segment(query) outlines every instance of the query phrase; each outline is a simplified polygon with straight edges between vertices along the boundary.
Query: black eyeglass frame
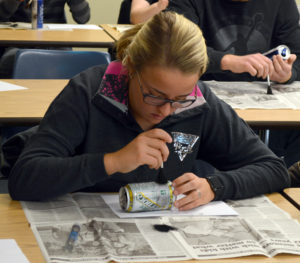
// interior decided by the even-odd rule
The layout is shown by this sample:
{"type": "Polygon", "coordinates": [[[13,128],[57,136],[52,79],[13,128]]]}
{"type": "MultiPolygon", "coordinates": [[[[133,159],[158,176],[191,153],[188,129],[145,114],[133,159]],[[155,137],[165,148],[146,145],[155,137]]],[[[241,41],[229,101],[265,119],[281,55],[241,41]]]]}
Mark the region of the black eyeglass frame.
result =
{"type": "MultiPolygon", "coordinates": [[[[150,94],[144,93],[143,87],[141,83],[140,75],[138,71],[136,71],[137,77],[141,92],[143,96],[143,100],[146,104],[154,106],[162,106],[166,104],[166,103],[170,103],[172,107],[176,109],[181,108],[185,108],[191,106],[197,99],[197,95],[195,92],[195,97],[194,99],[182,100],[172,100],[163,98],[156,96],[150,94]],[[147,98],[153,99],[150,101],[148,99],[147,98]],[[153,100],[156,100],[156,102],[154,101],[153,100]]],[[[194,90],[196,88],[195,86],[194,90]]]]}

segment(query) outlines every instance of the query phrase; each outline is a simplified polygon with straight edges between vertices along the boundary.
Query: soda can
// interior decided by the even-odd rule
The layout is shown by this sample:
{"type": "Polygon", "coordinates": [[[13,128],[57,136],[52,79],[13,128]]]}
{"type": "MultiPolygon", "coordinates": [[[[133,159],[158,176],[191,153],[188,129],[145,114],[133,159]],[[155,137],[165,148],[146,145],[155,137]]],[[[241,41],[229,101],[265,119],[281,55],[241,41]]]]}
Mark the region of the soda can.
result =
{"type": "Polygon", "coordinates": [[[33,0],[32,3],[32,29],[42,29],[43,27],[43,10],[44,12],[43,0],[33,0]]]}
{"type": "Polygon", "coordinates": [[[281,45],[277,46],[277,47],[270,50],[262,54],[268,57],[271,60],[274,55],[279,55],[283,58],[281,59],[287,60],[290,56],[291,53],[289,47],[288,47],[285,45],[281,45]]]}
{"type": "Polygon", "coordinates": [[[166,184],[159,184],[155,182],[139,183],[132,183],[120,188],[119,193],[119,200],[120,206],[124,211],[131,212],[146,211],[163,210],[167,210],[172,208],[174,196],[173,193],[172,184],[169,180],[166,184]]]}

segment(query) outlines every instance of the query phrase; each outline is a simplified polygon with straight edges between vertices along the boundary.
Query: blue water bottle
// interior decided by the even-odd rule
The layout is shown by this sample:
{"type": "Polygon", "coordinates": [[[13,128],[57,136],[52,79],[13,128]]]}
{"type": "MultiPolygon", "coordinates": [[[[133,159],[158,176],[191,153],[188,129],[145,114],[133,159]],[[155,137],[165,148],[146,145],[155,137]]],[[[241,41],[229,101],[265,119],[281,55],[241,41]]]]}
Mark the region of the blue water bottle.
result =
{"type": "Polygon", "coordinates": [[[44,9],[43,4],[43,0],[33,0],[32,3],[32,29],[42,29],[43,27],[43,13],[44,9]]]}

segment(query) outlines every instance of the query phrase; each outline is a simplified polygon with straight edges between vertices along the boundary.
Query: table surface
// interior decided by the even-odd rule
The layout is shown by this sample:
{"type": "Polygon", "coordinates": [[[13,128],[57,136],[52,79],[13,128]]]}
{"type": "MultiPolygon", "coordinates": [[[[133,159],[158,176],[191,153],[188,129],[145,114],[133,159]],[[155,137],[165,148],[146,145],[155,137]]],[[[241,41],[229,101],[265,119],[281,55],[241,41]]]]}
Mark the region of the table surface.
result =
{"type": "Polygon", "coordinates": [[[246,109],[242,110],[238,109],[235,109],[238,115],[248,123],[251,127],[256,128],[300,128],[300,110],[288,109],[246,109]]]}
{"type": "Polygon", "coordinates": [[[103,24],[99,25],[104,29],[104,31],[108,34],[116,41],[120,38],[121,34],[121,32],[117,31],[116,28],[113,27],[107,24],[103,24]]]}
{"type": "MultiPolygon", "coordinates": [[[[31,263],[45,263],[45,261],[40,250],[19,202],[17,201],[12,201],[8,194],[0,194],[0,239],[15,239],[25,255],[31,263]]],[[[269,258],[262,256],[251,256],[240,258],[219,259],[205,260],[201,260],[177,261],[180,262],[188,262],[192,263],[197,262],[201,263],[205,262],[210,263],[251,263],[255,262],[262,263],[295,263],[300,261],[300,257],[293,255],[279,255],[273,258],[269,258]]],[[[275,194],[267,195],[270,199],[273,202],[282,209],[289,213],[292,217],[300,221],[300,215],[299,211],[278,193],[273,193],[275,194]]]]}
{"type": "Polygon", "coordinates": [[[7,82],[29,88],[28,89],[11,91],[0,92],[0,123],[3,124],[29,125],[33,125],[38,124],[44,115],[48,107],[53,100],[67,84],[68,80],[62,80],[43,79],[39,80],[5,80],[7,82]]]}
{"type": "Polygon", "coordinates": [[[294,204],[299,210],[299,215],[300,213],[300,188],[288,188],[283,191],[285,195],[287,195],[288,198],[291,199],[292,202],[294,202],[294,204]]]}
{"type": "Polygon", "coordinates": [[[3,46],[28,47],[95,47],[113,47],[115,40],[108,34],[103,29],[97,30],[84,29],[62,30],[33,30],[11,29],[0,29],[0,45],[3,46]]]}

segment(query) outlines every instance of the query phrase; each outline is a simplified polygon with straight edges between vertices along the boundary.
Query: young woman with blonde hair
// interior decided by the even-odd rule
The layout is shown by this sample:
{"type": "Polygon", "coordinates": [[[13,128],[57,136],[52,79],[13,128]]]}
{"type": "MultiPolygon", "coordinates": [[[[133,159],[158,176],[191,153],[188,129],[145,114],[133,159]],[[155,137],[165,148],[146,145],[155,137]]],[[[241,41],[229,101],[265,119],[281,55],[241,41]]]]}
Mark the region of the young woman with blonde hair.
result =
{"type": "Polygon", "coordinates": [[[114,192],[128,183],[156,181],[162,164],[165,176],[173,183],[175,195],[185,194],[184,198],[176,201],[175,206],[181,210],[191,209],[214,200],[238,199],[280,190],[289,186],[289,178],[285,167],[281,159],[277,158],[227,104],[217,98],[208,87],[197,80],[205,71],[208,63],[205,42],[200,28],[182,16],[171,12],[161,12],[142,25],[137,25],[123,35],[117,45],[118,60],[104,66],[92,68],[73,78],[50,106],[36,133],[31,137],[10,173],[9,182],[9,191],[12,198],[20,200],[42,200],[75,191],[95,191],[114,192]],[[199,159],[203,159],[218,169],[204,179],[201,171],[194,172],[193,168],[199,159]]]}

